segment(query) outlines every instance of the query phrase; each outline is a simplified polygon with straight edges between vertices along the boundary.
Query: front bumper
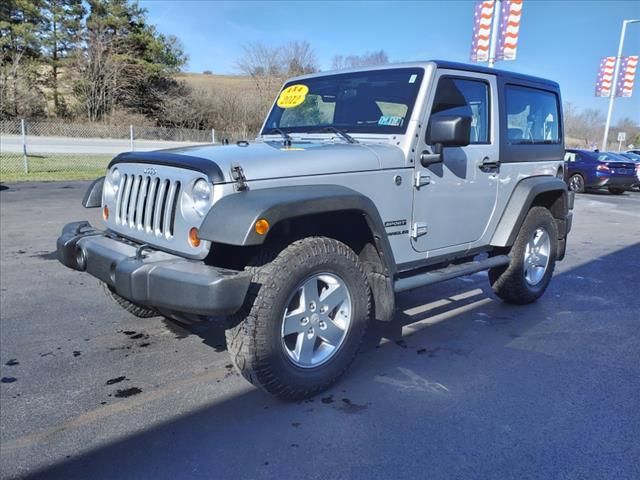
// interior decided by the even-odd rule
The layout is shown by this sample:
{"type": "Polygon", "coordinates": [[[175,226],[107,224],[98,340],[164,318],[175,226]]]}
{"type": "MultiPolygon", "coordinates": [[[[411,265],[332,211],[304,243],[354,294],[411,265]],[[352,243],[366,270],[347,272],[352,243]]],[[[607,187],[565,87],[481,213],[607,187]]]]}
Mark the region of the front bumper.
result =
{"type": "Polygon", "coordinates": [[[87,222],[75,222],[65,226],[57,242],[58,260],[71,269],[85,271],[114,288],[118,294],[136,304],[159,310],[206,315],[223,315],[235,313],[243,304],[250,282],[250,275],[246,272],[235,271],[207,265],[200,261],[196,261],[156,250],[144,245],[140,245],[95,229],[87,222]]]}

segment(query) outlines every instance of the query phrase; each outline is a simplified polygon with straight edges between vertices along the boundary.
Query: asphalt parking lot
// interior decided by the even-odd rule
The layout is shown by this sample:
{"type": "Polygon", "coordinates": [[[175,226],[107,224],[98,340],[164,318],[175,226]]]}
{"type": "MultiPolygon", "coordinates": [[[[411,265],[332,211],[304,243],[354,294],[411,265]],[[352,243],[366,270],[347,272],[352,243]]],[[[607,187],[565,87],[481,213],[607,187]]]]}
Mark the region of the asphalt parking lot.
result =
{"type": "Polygon", "coordinates": [[[158,318],[136,320],[107,299],[94,278],[65,269],[54,258],[55,239],[64,223],[84,218],[98,224],[98,212],[79,206],[87,182],[4,185],[0,192],[1,248],[0,391],[1,477],[72,478],[451,478],[640,479],[640,193],[580,195],[577,199],[567,258],[557,266],[555,277],[544,298],[532,305],[518,308],[500,303],[491,293],[484,273],[413,291],[398,298],[401,308],[393,325],[373,328],[365,348],[348,374],[334,388],[311,400],[287,405],[253,388],[235,373],[225,351],[223,332],[212,323],[185,328],[158,318]]]}

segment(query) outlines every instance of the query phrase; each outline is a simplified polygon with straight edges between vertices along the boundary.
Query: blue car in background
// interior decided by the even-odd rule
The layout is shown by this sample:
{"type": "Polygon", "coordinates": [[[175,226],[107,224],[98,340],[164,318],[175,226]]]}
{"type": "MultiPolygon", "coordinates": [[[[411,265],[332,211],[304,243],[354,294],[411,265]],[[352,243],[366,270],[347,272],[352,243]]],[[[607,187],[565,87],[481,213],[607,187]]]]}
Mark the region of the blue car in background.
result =
{"type": "Polygon", "coordinates": [[[640,150],[635,150],[637,151],[633,151],[621,152],[619,155],[625,158],[634,162],[636,167],[636,172],[637,182],[636,186],[640,191],[640,150]]]}
{"type": "Polygon", "coordinates": [[[574,149],[567,149],[565,156],[569,189],[577,193],[581,193],[589,189],[607,188],[610,193],[621,194],[626,190],[632,188],[637,182],[635,163],[628,159],[613,153],[574,149]]]}

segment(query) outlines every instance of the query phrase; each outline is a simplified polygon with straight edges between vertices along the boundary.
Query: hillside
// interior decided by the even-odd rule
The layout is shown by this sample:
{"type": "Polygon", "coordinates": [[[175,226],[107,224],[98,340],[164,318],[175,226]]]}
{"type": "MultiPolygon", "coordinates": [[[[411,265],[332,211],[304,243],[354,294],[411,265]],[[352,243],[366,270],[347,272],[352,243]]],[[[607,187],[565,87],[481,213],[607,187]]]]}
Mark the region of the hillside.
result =
{"type": "Polygon", "coordinates": [[[254,90],[254,81],[250,77],[238,75],[217,75],[197,73],[181,72],[175,76],[176,80],[183,81],[191,87],[198,90],[231,89],[243,91],[254,90]]]}

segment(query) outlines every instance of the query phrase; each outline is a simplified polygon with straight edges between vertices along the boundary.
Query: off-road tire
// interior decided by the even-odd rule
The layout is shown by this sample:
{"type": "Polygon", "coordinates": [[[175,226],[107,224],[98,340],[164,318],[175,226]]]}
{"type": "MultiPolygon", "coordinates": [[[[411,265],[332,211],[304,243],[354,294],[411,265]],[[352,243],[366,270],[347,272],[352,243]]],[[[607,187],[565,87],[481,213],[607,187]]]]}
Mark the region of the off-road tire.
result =
{"type": "Polygon", "coordinates": [[[505,267],[497,267],[489,270],[489,280],[495,294],[507,303],[522,305],[534,302],[544,293],[551,279],[555,265],[558,248],[558,234],[556,222],[549,210],[544,207],[537,206],[530,209],[522,225],[510,252],[511,262],[505,267]],[[544,228],[550,237],[550,244],[549,261],[541,281],[535,285],[531,285],[525,278],[525,256],[526,246],[533,234],[540,227],[544,228]]]}
{"type": "Polygon", "coordinates": [[[625,190],[624,188],[612,187],[608,187],[608,190],[611,194],[618,195],[624,194],[625,190]]]}
{"type": "Polygon", "coordinates": [[[106,295],[113,300],[126,311],[139,318],[149,318],[159,316],[161,315],[159,313],[151,309],[135,304],[121,296],[105,283],[101,282],[106,295]]]}
{"type": "Polygon", "coordinates": [[[236,368],[245,379],[264,390],[285,400],[298,400],[310,397],[328,388],[346,371],[356,356],[365,334],[370,314],[371,295],[363,269],[355,253],[346,245],[336,240],[323,237],[309,237],[294,242],[276,255],[263,254],[248,268],[252,273],[252,282],[243,307],[232,319],[234,326],[226,331],[227,347],[236,368]],[[298,284],[305,278],[319,272],[328,272],[339,276],[344,282],[351,296],[352,317],[350,326],[339,349],[327,362],[312,368],[300,368],[289,359],[282,345],[281,328],[287,301],[298,284]]]}
{"type": "Polygon", "coordinates": [[[580,174],[577,173],[570,176],[568,183],[569,189],[570,190],[576,193],[585,193],[585,182],[584,177],[580,174]]]}

